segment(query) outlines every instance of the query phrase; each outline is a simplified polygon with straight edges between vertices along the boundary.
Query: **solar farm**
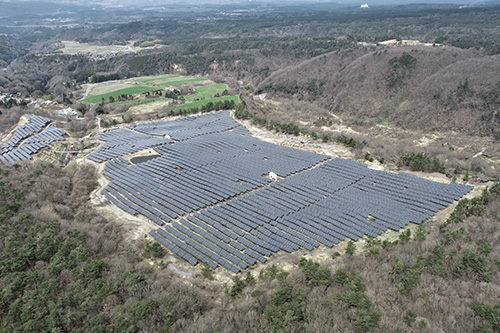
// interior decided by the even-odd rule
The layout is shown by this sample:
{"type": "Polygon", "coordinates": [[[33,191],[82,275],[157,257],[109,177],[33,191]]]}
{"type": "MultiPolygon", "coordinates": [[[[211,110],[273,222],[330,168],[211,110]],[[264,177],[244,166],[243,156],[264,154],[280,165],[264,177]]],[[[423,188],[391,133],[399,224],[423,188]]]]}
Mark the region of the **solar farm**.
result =
{"type": "Polygon", "coordinates": [[[36,154],[42,149],[57,141],[63,141],[66,134],[64,130],[54,127],[49,127],[51,120],[47,118],[32,114],[28,123],[18,127],[14,130],[10,139],[6,142],[0,145],[0,164],[20,164],[25,163],[32,159],[32,155],[36,154]]]}
{"type": "Polygon", "coordinates": [[[105,142],[100,149],[89,155],[89,159],[99,163],[105,163],[104,174],[110,181],[101,194],[128,214],[145,216],[158,226],[148,234],[191,265],[205,263],[214,269],[221,266],[236,274],[259,262],[264,264],[274,253],[295,251],[301,249],[312,250],[321,246],[331,247],[346,239],[357,240],[367,235],[376,236],[388,230],[398,231],[410,223],[419,224],[471,191],[473,186],[455,183],[445,184],[435,182],[402,172],[394,173],[370,169],[362,163],[272,144],[254,138],[248,130],[224,111],[172,120],[133,125],[104,133],[100,139],[105,142]],[[138,164],[131,163],[123,157],[145,149],[156,150],[157,157],[138,164]],[[269,173],[274,173],[277,177],[272,181],[269,173]]]}

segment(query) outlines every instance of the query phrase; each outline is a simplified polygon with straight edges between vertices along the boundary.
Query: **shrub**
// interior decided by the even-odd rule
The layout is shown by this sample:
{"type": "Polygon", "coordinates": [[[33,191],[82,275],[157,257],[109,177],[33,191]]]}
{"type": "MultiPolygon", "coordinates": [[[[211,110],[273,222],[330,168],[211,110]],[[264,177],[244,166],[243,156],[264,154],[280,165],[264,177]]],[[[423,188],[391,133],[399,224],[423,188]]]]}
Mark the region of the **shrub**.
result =
{"type": "Polygon", "coordinates": [[[483,240],[478,240],[476,243],[479,251],[483,253],[485,255],[487,255],[491,253],[493,249],[493,245],[483,240]]]}
{"type": "Polygon", "coordinates": [[[460,262],[457,266],[456,269],[459,274],[463,273],[467,269],[471,269],[478,274],[480,279],[486,282],[490,282],[492,278],[492,273],[490,268],[490,264],[488,260],[485,256],[477,254],[468,249],[466,249],[462,258],[460,262]]]}
{"type": "Polygon", "coordinates": [[[357,316],[356,320],[352,323],[355,328],[359,331],[364,332],[372,331],[374,329],[379,326],[381,316],[379,312],[377,311],[367,312],[369,311],[360,311],[357,316]]]}
{"type": "Polygon", "coordinates": [[[410,152],[403,155],[398,161],[398,165],[409,167],[411,171],[415,171],[436,172],[445,173],[445,168],[444,164],[437,158],[431,158],[423,152],[418,153],[410,152]]]}
{"type": "Polygon", "coordinates": [[[154,242],[146,241],[144,251],[144,256],[147,258],[151,258],[151,257],[155,258],[159,258],[163,256],[164,254],[164,249],[159,242],[154,242]]]}
{"type": "Polygon", "coordinates": [[[361,278],[356,272],[341,268],[336,271],[334,275],[334,279],[335,283],[337,283],[343,286],[347,286],[350,290],[357,291],[363,291],[365,290],[365,286],[363,283],[361,278]]]}
{"type": "Polygon", "coordinates": [[[422,241],[425,241],[427,236],[427,231],[423,225],[421,223],[416,229],[415,235],[415,239],[422,241]]]}
{"type": "Polygon", "coordinates": [[[409,326],[416,321],[417,314],[416,313],[414,310],[409,309],[406,313],[404,319],[403,317],[403,321],[409,326]]]}
{"type": "Polygon", "coordinates": [[[275,331],[279,331],[285,328],[291,321],[304,321],[306,302],[305,304],[306,295],[304,291],[299,287],[294,294],[292,286],[286,284],[283,288],[277,291],[274,295],[272,303],[267,305],[264,311],[265,315],[270,318],[275,331]]]}
{"type": "Polygon", "coordinates": [[[237,276],[235,276],[233,280],[233,284],[229,293],[230,295],[234,297],[241,293],[243,290],[245,286],[245,284],[243,280],[242,280],[237,276]]]}
{"type": "Polygon", "coordinates": [[[358,149],[360,149],[364,147],[366,143],[364,142],[360,142],[352,138],[342,135],[341,135],[336,138],[336,142],[348,147],[358,149]]]}
{"type": "Polygon", "coordinates": [[[411,240],[411,231],[412,230],[408,229],[407,230],[400,233],[399,238],[400,242],[403,244],[411,240]]]}
{"type": "Polygon", "coordinates": [[[276,279],[279,281],[284,281],[288,275],[289,273],[285,271],[281,268],[274,264],[272,265],[267,267],[260,271],[259,277],[261,280],[268,279],[276,279]]]}
{"type": "Polygon", "coordinates": [[[348,291],[343,293],[339,293],[335,294],[334,298],[338,300],[346,303],[350,306],[363,309],[368,309],[372,306],[372,302],[368,296],[365,293],[357,291],[350,290],[348,291]]]}
{"type": "Polygon", "coordinates": [[[353,255],[354,254],[356,250],[356,246],[354,242],[351,240],[350,240],[347,245],[345,252],[345,253],[349,255],[353,255]]]}
{"type": "Polygon", "coordinates": [[[213,273],[212,275],[213,270],[212,269],[207,263],[203,263],[202,268],[202,276],[207,279],[210,280],[214,280],[213,273]]]}
{"type": "Polygon", "coordinates": [[[329,269],[325,267],[321,267],[318,263],[311,260],[307,260],[306,258],[301,258],[299,265],[302,267],[303,271],[307,278],[308,282],[317,285],[322,285],[329,286],[331,283],[331,273],[329,269]]]}
{"type": "Polygon", "coordinates": [[[255,278],[251,272],[247,272],[246,276],[245,274],[245,279],[244,281],[246,285],[254,285],[255,283],[255,278]]]}
{"type": "Polygon", "coordinates": [[[481,326],[483,332],[492,332],[492,329],[496,331],[500,331],[500,305],[491,306],[491,305],[485,303],[477,302],[472,305],[472,309],[474,313],[485,321],[481,326]]]}

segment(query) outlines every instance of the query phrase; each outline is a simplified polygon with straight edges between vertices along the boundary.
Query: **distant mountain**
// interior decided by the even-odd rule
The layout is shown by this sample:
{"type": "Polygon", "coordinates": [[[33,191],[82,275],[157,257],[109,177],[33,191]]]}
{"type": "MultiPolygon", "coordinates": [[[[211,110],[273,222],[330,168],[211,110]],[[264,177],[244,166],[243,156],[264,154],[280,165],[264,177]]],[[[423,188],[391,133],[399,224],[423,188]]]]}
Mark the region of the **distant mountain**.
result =
{"type": "Polygon", "coordinates": [[[372,0],[368,1],[348,0],[337,0],[333,1],[315,0],[234,0],[191,0],[179,2],[174,0],[144,0],[139,2],[134,0],[44,0],[4,0],[4,2],[16,3],[27,2],[52,3],[60,4],[86,6],[121,7],[141,7],[148,6],[179,5],[183,6],[191,4],[194,5],[208,4],[215,5],[220,4],[241,6],[242,5],[254,6],[262,4],[278,6],[287,5],[322,4],[326,3],[350,5],[359,5],[366,2],[370,5],[380,6],[387,5],[398,5],[416,3],[440,4],[444,3],[467,4],[499,3],[499,0],[489,1],[467,0],[441,0],[437,1],[433,0],[372,0]]]}

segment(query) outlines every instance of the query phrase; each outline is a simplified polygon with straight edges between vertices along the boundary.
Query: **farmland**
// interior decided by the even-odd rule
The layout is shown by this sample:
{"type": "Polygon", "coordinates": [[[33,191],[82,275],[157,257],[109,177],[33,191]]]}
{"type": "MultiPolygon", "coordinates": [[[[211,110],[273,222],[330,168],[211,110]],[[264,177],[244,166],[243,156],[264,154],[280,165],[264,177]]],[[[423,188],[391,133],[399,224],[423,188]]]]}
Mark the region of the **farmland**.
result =
{"type": "Polygon", "coordinates": [[[206,78],[168,74],[164,75],[134,78],[123,80],[109,81],[91,85],[84,86],[87,91],[81,102],[93,104],[104,101],[108,102],[111,96],[115,100],[108,104],[116,106],[131,104],[140,104],[137,100],[142,98],[139,94],[150,91],[154,91],[168,87],[172,89],[179,89],[183,87],[193,87],[197,92],[193,94],[189,94],[185,96],[185,101],[193,101],[197,99],[210,98],[217,94],[221,94],[230,88],[225,84],[216,84],[206,78]],[[129,100],[123,101],[118,100],[122,95],[135,97],[133,101],[129,100]]]}
{"type": "Polygon", "coordinates": [[[229,90],[229,86],[225,84],[213,84],[209,85],[196,87],[196,92],[195,94],[187,95],[185,97],[186,101],[192,101],[197,99],[206,98],[210,98],[217,94],[222,94],[225,90],[229,90]]]}
{"type": "Polygon", "coordinates": [[[193,78],[186,78],[181,80],[169,81],[163,82],[158,85],[164,87],[165,87],[181,85],[186,83],[195,82],[206,81],[209,79],[195,77],[193,78]]]}
{"type": "Polygon", "coordinates": [[[227,84],[221,83],[215,83],[205,78],[190,76],[184,76],[171,74],[151,76],[109,81],[85,86],[87,96],[79,101],[83,103],[94,104],[104,120],[103,126],[107,127],[121,123],[145,119],[145,117],[162,117],[166,115],[170,116],[188,113],[206,112],[214,110],[232,109],[239,104],[239,97],[235,95],[230,95],[231,88],[227,84]]]}
{"type": "Polygon", "coordinates": [[[213,103],[227,101],[233,101],[237,105],[239,101],[238,96],[224,96],[226,97],[222,97],[207,99],[197,101],[183,104],[174,106],[173,106],[168,110],[171,111],[177,109],[182,109],[199,108],[204,106],[208,104],[209,103],[213,103]]]}

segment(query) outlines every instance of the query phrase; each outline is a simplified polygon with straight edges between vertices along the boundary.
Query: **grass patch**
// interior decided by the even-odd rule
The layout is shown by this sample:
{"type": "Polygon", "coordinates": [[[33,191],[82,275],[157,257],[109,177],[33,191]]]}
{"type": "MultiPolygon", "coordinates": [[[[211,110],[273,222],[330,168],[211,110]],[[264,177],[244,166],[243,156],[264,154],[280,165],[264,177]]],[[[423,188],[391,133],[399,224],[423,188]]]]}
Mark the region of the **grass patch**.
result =
{"type": "Polygon", "coordinates": [[[103,98],[106,100],[111,96],[116,99],[122,95],[133,95],[149,91],[155,90],[157,89],[153,87],[141,86],[135,86],[133,87],[132,87],[121,89],[111,92],[103,94],[96,95],[90,96],[82,100],[82,102],[89,103],[97,103],[101,102],[103,98]]]}
{"type": "Polygon", "coordinates": [[[143,83],[152,83],[159,82],[157,83],[163,82],[167,80],[176,79],[182,77],[181,75],[169,74],[165,74],[167,75],[163,75],[148,77],[138,78],[137,81],[143,83]]]}
{"type": "Polygon", "coordinates": [[[130,108],[127,113],[138,114],[143,114],[155,112],[159,111],[172,100],[170,99],[165,98],[161,98],[155,99],[157,98],[153,99],[150,99],[154,101],[153,102],[140,104],[141,105],[135,105],[130,108]]]}
{"type": "Polygon", "coordinates": [[[202,100],[189,103],[186,103],[181,105],[177,105],[170,108],[169,111],[171,111],[177,109],[185,109],[197,107],[201,107],[209,103],[210,102],[215,102],[219,101],[232,100],[237,104],[239,103],[239,97],[235,95],[231,96],[227,96],[216,98],[202,100]]]}
{"type": "Polygon", "coordinates": [[[215,94],[219,93],[219,94],[223,92],[225,90],[229,90],[229,89],[228,85],[224,84],[212,84],[214,85],[209,85],[197,87],[196,89],[196,93],[194,94],[184,96],[187,101],[192,101],[199,98],[212,98],[215,94]]]}
{"type": "Polygon", "coordinates": [[[170,86],[179,85],[190,82],[205,81],[209,80],[206,78],[191,78],[189,79],[179,80],[166,82],[159,84],[159,85],[163,87],[170,86]]]}

